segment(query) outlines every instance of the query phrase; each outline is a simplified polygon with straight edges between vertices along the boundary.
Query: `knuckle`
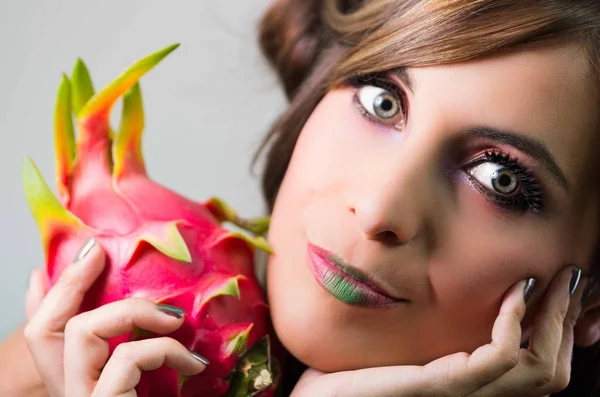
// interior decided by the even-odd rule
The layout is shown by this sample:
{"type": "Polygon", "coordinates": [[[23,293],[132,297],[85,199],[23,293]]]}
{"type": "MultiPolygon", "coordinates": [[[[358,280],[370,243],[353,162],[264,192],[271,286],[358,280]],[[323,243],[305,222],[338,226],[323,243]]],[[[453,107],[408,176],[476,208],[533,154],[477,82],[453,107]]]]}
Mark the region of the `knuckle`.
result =
{"type": "Polygon", "coordinates": [[[566,389],[570,382],[570,375],[569,371],[559,371],[555,376],[553,382],[553,392],[555,393],[563,390],[566,389]]]}
{"type": "Polygon", "coordinates": [[[141,297],[131,297],[124,300],[129,304],[133,306],[140,307],[149,307],[150,305],[154,305],[154,303],[149,298],[141,297]]]}
{"type": "Polygon", "coordinates": [[[564,325],[569,328],[574,328],[576,324],[577,320],[579,316],[579,312],[574,310],[566,314],[564,321],[564,325]]]}
{"type": "Polygon", "coordinates": [[[151,313],[154,309],[154,303],[150,300],[146,298],[137,298],[128,298],[122,301],[123,307],[119,312],[115,320],[122,324],[132,324],[137,325],[143,322],[143,318],[147,318],[148,313],[151,313]]]}
{"type": "Polygon", "coordinates": [[[42,333],[40,332],[40,328],[34,323],[30,322],[25,326],[23,331],[25,340],[29,343],[31,343],[39,339],[40,339],[42,333]]]}
{"type": "Polygon", "coordinates": [[[513,311],[507,312],[505,314],[514,325],[520,326],[523,316],[525,312],[525,308],[523,307],[524,308],[519,307],[519,308],[513,311]]]}
{"type": "Polygon", "coordinates": [[[104,321],[108,321],[115,326],[122,328],[128,328],[134,325],[139,325],[142,319],[146,316],[143,315],[148,312],[146,300],[145,298],[129,298],[117,301],[108,304],[101,310],[105,310],[106,317],[102,317],[104,321]]]}
{"type": "Polygon", "coordinates": [[[79,290],[81,287],[81,283],[78,277],[76,272],[71,268],[67,267],[62,273],[56,282],[53,288],[63,289],[72,290],[70,289],[79,290]]]}
{"type": "Polygon", "coordinates": [[[569,385],[571,378],[571,367],[569,358],[562,357],[557,364],[553,379],[551,383],[552,392],[555,393],[559,392],[565,389],[569,385]]]}
{"type": "Polygon", "coordinates": [[[519,361],[519,351],[515,351],[507,349],[498,349],[497,355],[499,356],[497,361],[499,366],[504,372],[508,372],[517,366],[519,361]]]}
{"type": "Polygon", "coordinates": [[[154,310],[155,305],[150,299],[146,298],[138,297],[128,298],[123,301],[123,303],[126,307],[126,311],[130,312],[134,316],[153,310],[154,310]]]}
{"type": "Polygon", "coordinates": [[[567,321],[569,321],[569,317],[570,317],[566,311],[566,310],[560,312],[557,319],[558,323],[558,324],[562,329],[563,324],[567,321]]]}
{"type": "Polygon", "coordinates": [[[113,357],[121,361],[126,362],[130,362],[134,361],[135,356],[133,342],[126,342],[124,343],[118,344],[113,353],[113,357]]]}
{"type": "Polygon", "coordinates": [[[550,322],[551,322],[551,326],[556,327],[562,327],[566,316],[567,316],[568,302],[565,301],[556,307],[543,307],[540,311],[538,315],[549,318],[550,322]]]}
{"type": "Polygon", "coordinates": [[[163,337],[159,339],[160,344],[164,350],[165,351],[172,351],[181,349],[182,345],[176,340],[172,338],[168,337],[163,337]]]}
{"type": "Polygon", "coordinates": [[[83,332],[83,330],[85,322],[82,315],[76,315],[68,320],[65,326],[65,336],[69,335],[69,336],[78,334],[83,332]]]}
{"type": "Polygon", "coordinates": [[[533,382],[536,387],[543,387],[548,385],[554,381],[555,375],[554,371],[551,368],[545,367],[537,370],[535,376],[533,376],[533,382]]]}
{"type": "Polygon", "coordinates": [[[89,344],[94,342],[95,336],[92,327],[90,326],[89,315],[88,313],[83,313],[70,318],[65,327],[64,336],[67,343],[74,340],[78,340],[80,344],[81,343],[89,344]]]}

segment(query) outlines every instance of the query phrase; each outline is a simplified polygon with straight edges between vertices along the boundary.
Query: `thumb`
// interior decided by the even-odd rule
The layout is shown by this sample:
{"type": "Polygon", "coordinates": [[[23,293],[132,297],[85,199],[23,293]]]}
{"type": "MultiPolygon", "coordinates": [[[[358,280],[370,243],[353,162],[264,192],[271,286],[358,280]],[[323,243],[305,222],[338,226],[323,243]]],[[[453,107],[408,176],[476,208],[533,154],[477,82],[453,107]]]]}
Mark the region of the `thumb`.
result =
{"type": "Polygon", "coordinates": [[[28,322],[34,314],[35,314],[47,292],[45,283],[43,270],[39,268],[34,268],[31,273],[27,290],[25,300],[25,308],[26,318],[28,322]]]}

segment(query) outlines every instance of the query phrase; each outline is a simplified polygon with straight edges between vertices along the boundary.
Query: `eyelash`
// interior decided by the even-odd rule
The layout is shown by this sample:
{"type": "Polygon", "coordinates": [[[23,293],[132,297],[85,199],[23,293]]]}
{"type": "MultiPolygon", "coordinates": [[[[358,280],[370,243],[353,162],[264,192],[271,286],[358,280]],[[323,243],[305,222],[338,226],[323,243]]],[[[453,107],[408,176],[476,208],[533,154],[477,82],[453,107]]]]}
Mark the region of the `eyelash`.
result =
{"type": "Polygon", "coordinates": [[[365,86],[373,86],[387,90],[399,101],[403,119],[406,119],[406,106],[404,98],[404,91],[391,80],[379,77],[373,74],[368,74],[366,75],[355,76],[348,79],[348,84],[357,89],[353,99],[354,103],[361,114],[366,120],[375,124],[389,128],[397,128],[393,125],[388,124],[369,113],[360,102],[358,95],[358,89],[359,89],[365,86]]]}
{"type": "MultiPolygon", "coordinates": [[[[488,200],[500,206],[517,211],[529,210],[538,214],[544,207],[540,186],[530,169],[522,164],[518,159],[514,158],[498,149],[486,151],[483,155],[469,162],[465,167],[469,169],[485,162],[489,162],[500,165],[514,174],[518,181],[520,194],[512,196],[501,195],[492,191],[467,172],[465,173],[475,188],[488,200]]],[[[349,77],[348,84],[357,89],[352,99],[359,111],[366,120],[379,126],[384,126],[388,128],[396,127],[388,124],[369,113],[360,102],[358,95],[359,89],[365,86],[373,86],[387,90],[400,102],[402,116],[406,121],[406,114],[405,93],[396,83],[388,79],[381,78],[371,74],[349,77]]]]}
{"type": "Polygon", "coordinates": [[[518,181],[520,194],[513,196],[507,196],[496,193],[485,187],[474,177],[467,173],[467,176],[481,194],[489,200],[499,205],[518,210],[530,210],[538,214],[544,207],[540,186],[531,170],[522,164],[518,159],[514,158],[498,149],[486,151],[483,155],[476,159],[469,162],[465,167],[469,169],[485,162],[489,162],[500,165],[508,170],[515,175],[518,181]]]}

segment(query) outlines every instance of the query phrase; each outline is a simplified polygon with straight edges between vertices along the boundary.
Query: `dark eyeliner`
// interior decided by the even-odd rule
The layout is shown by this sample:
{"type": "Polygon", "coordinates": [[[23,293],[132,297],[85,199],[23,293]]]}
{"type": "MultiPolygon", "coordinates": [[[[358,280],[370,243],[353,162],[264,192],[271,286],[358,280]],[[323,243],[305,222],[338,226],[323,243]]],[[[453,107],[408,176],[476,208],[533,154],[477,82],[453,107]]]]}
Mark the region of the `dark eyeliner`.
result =
{"type": "MultiPolygon", "coordinates": [[[[362,75],[350,77],[347,81],[349,85],[353,87],[357,90],[365,86],[375,86],[389,91],[400,103],[400,109],[403,117],[406,117],[406,108],[403,95],[403,90],[395,83],[389,79],[383,78],[376,74],[365,74],[367,75],[362,75]]],[[[360,102],[357,91],[353,96],[353,102],[363,117],[374,124],[383,125],[387,127],[392,127],[384,122],[384,121],[373,116],[366,110],[360,102]]]]}
{"type": "Polygon", "coordinates": [[[508,196],[493,192],[489,188],[484,186],[474,177],[468,173],[466,174],[477,190],[489,200],[498,205],[504,206],[510,209],[523,211],[530,210],[536,213],[541,212],[544,207],[541,190],[541,188],[531,170],[519,162],[519,160],[508,155],[497,149],[486,151],[483,155],[469,162],[466,167],[470,169],[482,163],[487,162],[498,164],[507,169],[517,177],[519,185],[519,194],[512,196],[508,196]]]}

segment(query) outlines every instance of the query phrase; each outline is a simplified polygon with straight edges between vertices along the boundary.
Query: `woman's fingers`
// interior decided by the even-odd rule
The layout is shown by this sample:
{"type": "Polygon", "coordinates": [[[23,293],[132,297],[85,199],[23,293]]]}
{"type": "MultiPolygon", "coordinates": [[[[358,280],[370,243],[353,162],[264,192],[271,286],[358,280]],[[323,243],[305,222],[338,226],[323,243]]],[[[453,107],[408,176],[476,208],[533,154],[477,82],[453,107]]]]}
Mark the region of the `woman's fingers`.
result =
{"type": "Polygon", "coordinates": [[[26,334],[38,336],[40,334],[47,335],[58,332],[62,333],[68,320],[76,314],[86,293],[104,269],[105,261],[104,253],[100,246],[95,244],[94,240],[90,240],[83,247],[74,263],[66,267],[53,287],[48,291],[37,312],[32,319],[26,330],[26,334]]]}
{"type": "Polygon", "coordinates": [[[586,287],[589,282],[589,278],[587,277],[581,280],[580,284],[574,294],[570,299],[569,308],[564,321],[563,328],[562,342],[559,350],[554,382],[555,382],[558,388],[562,389],[567,387],[570,381],[572,366],[571,367],[574,342],[574,329],[582,309],[581,298],[586,287]]]}
{"type": "Polygon", "coordinates": [[[526,311],[526,305],[524,299],[524,290],[527,282],[524,280],[514,285],[506,294],[492,330],[492,341],[474,351],[469,358],[464,372],[460,374],[464,381],[464,388],[459,391],[467,395],[482,386],[499,378],[516,366],[518,362],[522,332],[521,323],[526,311]]]}
{"type": "Polygon", "coordinates": [[[572,272],[568,267],[558,274],[549,285],[542,305],[533,325],[529,348],[520,350],[519,362],[517,366],[502,377],[498,381],[485,386],[474,393],[473,397],[493,397],[514,394],[516,390],[520,390],[520,395],[527,396],[542,396],[558,392],[567,386],[570,372],[573,335],[573,326],[580,310],[580,298],[586,279],[577,289],[569,301],[569,286],[572,272]]]}
{"type": "Polygon", "coordinates": [[[76,263],[68,266],[62,273],[58,281],[48,292],[24,329],[24,336],[42,378],[51,396],[64,396],[63,350],[64,346],[64,328],[69,319],[76,314],[81,304],[84,295],[104,269],[105,256],[101,247],[92,242],[85,245],[76,259],[76,263]]]}
{"type": "Polygon", "coordinates": [[[464,353],[458,353],[440,358],[424,366],[424,372],[427,376],[426,384],[432,396],[449,391],[457,395],[469,396],[483,386],[492,383],[512,369],[517,365],[519,357],[520,342],[522,334],[521,323],[526,310],[524,298],[524,291],[527,281],[522,280],[511,287],[506,293],[492,329],[492,339],[490,343],[480,347],[470,354],[464,353]]]}
{"type": "MultiPolygon", "coordinates": [[[[568,308],[565,310],[562,306],[558,310],[558,316],[562,319],[562,323],[558,324],[561,329],[561,338],[558,342],[554,339],[558,336],[558,331],[555,332],[555,338],[549,338],[548,342],[553,344],[550,346],[546,346],[547,351],[555,352],[556,356],[550,357],[553,361],[550,366],[544,366],[545,361],[541,362],[541,370],[551,368],[552,370],[547,373],[545,377],[537,377],[538,382],[543,385],[540,389],[546,394],[556,393],[567,387],[570,380],[572,351],[573,353],[574,327],[577,319],[581,311],[581,296],[589,279],[585,278],[580,281],[578,287],[573,295],[568,300],[568,308]]],[[[533,373],[531,378],[535,379],[535,372],[540,370],[535,365],[531,368],[533,373]]],[[[539,352],[545,348],[541,344],[537,347],[539,352]]],[[[542,324],[540,328],[550,326],[547,324],[542,324]]],[[[555,322],[557,315],[557,310],[555,310],[555,322]]],[[[564,295],[564,289],[559,292],[564,295]]]]}
{"type": "MultiPolygon", "coordinates": [[[[206,368],[206,364],[202,362],[202,358],[187,350],[182,344],[171,338],[163,337],[119,344],[104,369],[91,396],[112,397],[136,396],[134,389],[140,379],[142,371],[153,370],[165,365],[183,375],[190,376],[200,373],[206,368]]],[[[85,394],[74,394],[71,396],[90,395],[90,392],[85,394]]]]}
{"type": "Polygon", "coordinates": [[[564,322],[569,306],[569,285],[573,274],[572,269],[567,268],[560,272],[552,281],[549,286],[544,300],[536,317],[532,326],[531,335],[528,350],[536,361],[537,365],[542,365],[544,370],[553,374],[555,370],[556,360],[563,336],[564,322]]]}
{"type": "Polygon", "coordinates": [[[109,346],[106,339],[116,337],[140,329],[159,334],[166,334],[174,331],[182,325],[184,313],[182,309],[164,305],[158,305],[150,300],[141,298],[132,298],[107,304],[74,317],[67,323],[65,334],[64,368],[67,396],[81,396],[90,394],[99,378],[101,372],[109,358],[109,346]]]}

